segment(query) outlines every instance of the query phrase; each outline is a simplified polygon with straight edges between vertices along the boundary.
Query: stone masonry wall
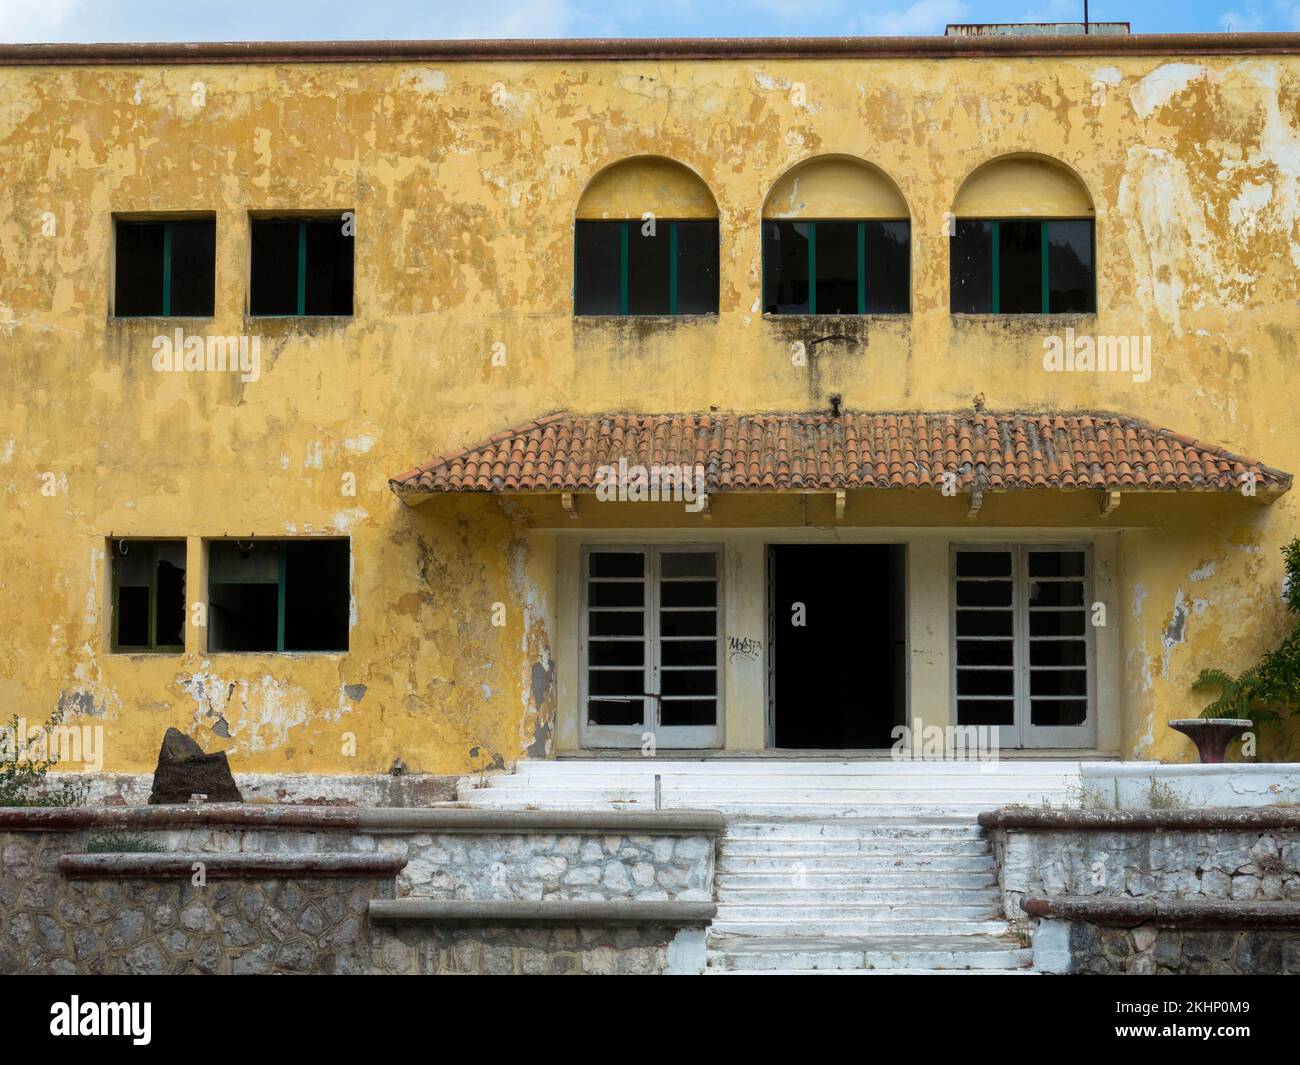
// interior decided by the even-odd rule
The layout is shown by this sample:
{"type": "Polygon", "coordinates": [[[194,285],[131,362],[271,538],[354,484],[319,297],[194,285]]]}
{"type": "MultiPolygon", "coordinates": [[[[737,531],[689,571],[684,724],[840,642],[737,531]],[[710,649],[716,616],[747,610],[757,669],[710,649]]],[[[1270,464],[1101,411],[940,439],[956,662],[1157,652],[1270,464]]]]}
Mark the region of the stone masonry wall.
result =
{"type": "Polygon", "coordinates": [[[995,829],[990,832],[999,869],[1005,916],[1015,922],[1026,921],[1019,900],[1026,895],[1112,895],[1177,899],[1300,900],[1300,833],[1292,829],[1170,831],[1042,830],[995,829]]]}
{"type": "MultiPolygon", "coordinates": [[[[155,842],[166,850],[211,853],[288,853],[351,852],[405,856],[409,862],[397,879],[397,895],[449,899],[580,900],[711,901],[714,860],[713,839],[702,835],[538,833],[492,833],[281,831],[197,827],[156,831],[134,830],[129,834],[155,842]]],[[[92,833],[65,833],[66,850],[82,849],[92,833]]]]}
{"type": "Polygon", "coordinates": [[[1187,973],[1221,975],[1300,975],[1300,931],[1161,929],[1145,926],[1130,929],[1101,927],[1083,922],[1069,922],[1068,936],[1070,956],[1069,973],[1082,974],[1174,975],[1187,973]]]}
{"type": "MultiPolygon", "coordinates": [[[[636,925],[567,927],[550,925],[477,927],[471,924],[386,924],[366,918],[370,899],[395,897],[392,879],[360,878],[229,879],[196,886],[189,880],[69,880],[56,869],[58,858],[69,850],[69,833],[0,835],[0,974],[124,974],[128,975],[241,974],[659,974],[668,967],[670,944],[682,932],[678,928],[636,925]]],[[[600,844],[605,867],[623,868],[613,855],[628,846],[653,849],[654,843],[613,845],[600,844]]],[[[512,869],[537,859],[521,854],[512,869]]],[[[595,859],[574,868],[602,869],[595,859]]],[[[539,850],[560,847],[563,837],[539,850]]]]}

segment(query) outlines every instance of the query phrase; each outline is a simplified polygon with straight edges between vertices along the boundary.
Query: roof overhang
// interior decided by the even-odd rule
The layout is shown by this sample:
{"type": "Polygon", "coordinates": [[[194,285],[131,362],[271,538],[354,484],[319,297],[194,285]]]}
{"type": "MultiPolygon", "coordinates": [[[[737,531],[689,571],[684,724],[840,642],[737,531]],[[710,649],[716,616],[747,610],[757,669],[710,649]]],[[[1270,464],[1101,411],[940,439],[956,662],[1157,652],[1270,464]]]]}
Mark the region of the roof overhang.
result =
{"type": "Polygon", "coordinates": [[[1027,491],[1094,492],[1102,515],[1113,514],[1126,494],[1238,494],[1267,504],[1291,488],[1292,474],[1137,418],[1106,412],[856,412],[824,413],[556,414],[501,432],[471,447],[433,459],[390,480],[390,488],[411,506],[438,496],[466,493],[516,497],[560,496],[565,510],[575,515],[581,495],[605,497],[633,478],[672,488],[689,474],[688,494],[834,494],[837,516],[843,516],[846,494],[865,490],[924,491],[964,497],[974,518],[987,495],[1027,491]]]}

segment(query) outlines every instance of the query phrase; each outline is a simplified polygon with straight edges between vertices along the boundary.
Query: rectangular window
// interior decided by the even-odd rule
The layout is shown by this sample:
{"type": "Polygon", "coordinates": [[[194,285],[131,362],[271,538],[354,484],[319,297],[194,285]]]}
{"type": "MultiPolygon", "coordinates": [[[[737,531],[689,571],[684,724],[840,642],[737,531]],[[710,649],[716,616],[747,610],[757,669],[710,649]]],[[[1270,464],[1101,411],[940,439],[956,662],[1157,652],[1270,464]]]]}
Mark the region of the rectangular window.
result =
{"type": "Polygon", "coordinates": [[[115,223],[114,317],[211,317],[214,313],[215,272],[215,218],[170,221],[117,219],[115,223]]]}
{"type": "Polygon", "coordinates": [[[1095,311],[1094,222],[1089,219],[1011,219],[1003,220],[958,220],[951,244],[951,308],[953,313],[1031,314],[1090,313],[1095,311]]]}
{"type": "Polygon", "coordinates": [[[713,547],[624,546],[590,549],[586,556],[585,587],[586,709],[587,725],[655,731],[695,727],[714,728],[718,721],[720,641],[719,551],[713,547]]]}
{"type": "Polygon", "coordinates": [[[346,539],[214,541],[209,544],[209,652],[347,651],[350,609],[350,544],[346,539]]]}
{"type": "Polygon", "coordinates": [[[351,212],[341,212],[324,217],[306,218],[253,218],[251,226],[250,314],[254,316],[351,316],[353,312],[353,224],[351,212]]]}
{"type": "Polygon", "coordinates": [[[112,651],[127,653],[166,652],[178,653],[184,650],[186,550],[185,540],[134,540],[118,539],[109,541],[112,579],[112,651]]]}
{"type": "Polygon", "coordinates": [[[1068,548],[1022,546],[1001,548],[965,548],[955,551],[954,637],[957,716],[958,724],[1015,727],[1026,745],[1029,730],[1084,726],[1089,716],[1091,654],[1088,619],[1089,553],[1082,547],[1068,548]]]}
{"type": "Polygon", "coordinates": [[[575,225],[575,315],[683,315],[718,313],[718,265],[719,233],[717,220],[679,221],[656,219],[653,225],[639,221],[578,221],[575,225]]]}
{"type": "Polygon", "coordinates": [[[827,314],[836,315],[908,313],[910,276],[910,223],[906,221],[764,221],[763,228],[764,311],[770,314],[827,314]]]}

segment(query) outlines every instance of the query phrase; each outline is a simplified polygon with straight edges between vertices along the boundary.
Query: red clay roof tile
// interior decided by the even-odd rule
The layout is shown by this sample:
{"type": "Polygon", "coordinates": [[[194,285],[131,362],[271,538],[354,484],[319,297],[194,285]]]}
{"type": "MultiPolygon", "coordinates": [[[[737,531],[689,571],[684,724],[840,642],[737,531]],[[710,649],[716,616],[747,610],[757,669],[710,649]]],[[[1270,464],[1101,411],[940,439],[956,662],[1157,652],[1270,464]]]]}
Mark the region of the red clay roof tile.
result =
{"type": "Polygon", "coordinates": [[[433,460],[389,481],[400,496],[441,492],[590,491],[598,487],[601,466],[617,466],[619,459],[641,466],[702,465],[707,491],[917,487],[941,487],[945,472],[956,472],[958,487],[1005,490],[1031,487],[1227,491],[1239,489],[1243,473],[1254,474],[1257,492],[1287,491],[1292,475],[1138,419],[1106,413],[916,413],[789,413],[625,414],[581,415],[564,412],[495,435],[479,445],[433,460]]]}

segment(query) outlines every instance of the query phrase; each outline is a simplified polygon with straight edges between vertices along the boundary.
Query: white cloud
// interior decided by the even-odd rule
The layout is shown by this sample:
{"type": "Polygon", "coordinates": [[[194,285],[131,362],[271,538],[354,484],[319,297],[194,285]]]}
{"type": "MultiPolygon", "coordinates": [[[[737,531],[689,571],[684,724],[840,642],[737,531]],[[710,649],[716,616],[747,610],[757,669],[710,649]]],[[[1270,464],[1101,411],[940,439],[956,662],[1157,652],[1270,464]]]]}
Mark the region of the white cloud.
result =
{"type": "Polygon", "coordinates": [[[967,5],[961,0],[916,0],[905,8],[887,10],[876,16],[870,16],[861,22],[866,33],[890,36],[912,36],[942,33],[947,23],[960,21],[967,13],[967,5]]]}
{"type": "Polygon", "coordinates": [[[69,26],[78,8],[82,7],[82,0],[1,0],[0,5],[0,41],[10,43],[36,43],[62,39],[65,27],[69,26]]]}

